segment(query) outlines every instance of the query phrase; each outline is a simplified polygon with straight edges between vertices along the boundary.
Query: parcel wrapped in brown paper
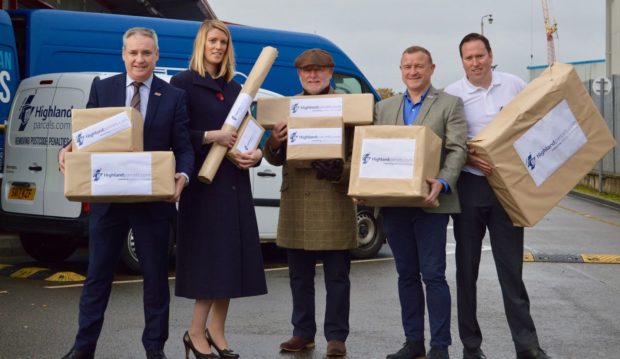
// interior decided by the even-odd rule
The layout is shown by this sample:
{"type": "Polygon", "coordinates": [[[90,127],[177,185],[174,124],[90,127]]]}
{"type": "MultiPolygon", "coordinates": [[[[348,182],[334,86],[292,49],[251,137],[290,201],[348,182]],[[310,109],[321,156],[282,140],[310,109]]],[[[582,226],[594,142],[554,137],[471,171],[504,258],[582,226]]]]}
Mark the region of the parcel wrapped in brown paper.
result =
{"type": "Polygon", "coordinates": [[[74,109],[71,111],[72,123],[72,151],[77,152],[139,152],[143,151],[143,130],[144,122],[140,112],[131,107],[102,107],[104,108],[74,109]]]}
{"type": "Polygon", "coordinates": [[[616,143],[605,122],[572,66],[565,64],[555,63],[529,84],[476,136],[468,144],[485,160],[493,165],[492,173],[487,178],[497,197],[516,226],[533,226],[539,221],[573,188],[616,143]]]}
{"type": "Polygon", "coordinates": [[[163,151],[159,152],[126,152],[122,153],[110,152],[101,153],[67,152],[65,158],[64,195],[71,201],[100,202],[140,202],[161,201],[169,198],[175,194],[175,160],[172,152],[163,151]]]}
{"type": "MultiPolygon", "coordinates": [[[[232,107],[222,128],[222,130],[230,132],[236,132],[244,119],[257,92],[264,81],[278,53],[277,49],[270,47],[264,47],[256,62],[243,85],[240,93],[232,107]]],[[[198,174],[198,179],[203,182],[211,183],[218,169],[228,150],[227,147],[214,143],[211,148],[198,174]]]]}
{"type": "Polygon", "coordinates": [[[284,119],[291,118],[338,117],[342,117],[345,126],[368,125],[372,124],[373,118],[374,98],[372,94],[367,93],[363,94],[338,94],[316,95],[311,96],[307,95],[302,96],[267,98],[261,98],[257,100],[257,120],[264,127],[268,129],[273,128],[276,124],[284,119]]]}
{"type": "MultiPolygon", "coordinates": [[[[364,205],[380,207],[429,207],[423,202],[429,193],[429,186],[425,179],[437,177],[439,169],[442,141],[428,126],[360,126],[355,128],[355,132],[348,195],[358,199],[364,200],[364,205]]],[[[436,207],[440,204],[436,201],[432,207],[436,207]]]]}
{"type": "Polygon", "coordinates": [[[245,117],[238,131],[238,137],[233,147],[228,151],[226,156],[238,166],[233,156],[238,153],[242,153],[254,150],[260,145],[260,142],[265,130],[251,115],[245,117]]]}
{"type": "Polygon", "coordinates": [[[339,159],[344,161],[344,127],[342,117],[327,117],[323,118],[288,118],[288,132],[286,156],[287,163],[293,167],[300,168],[310,168],[313,161],[318,160],[328,160],[339,159]]]}

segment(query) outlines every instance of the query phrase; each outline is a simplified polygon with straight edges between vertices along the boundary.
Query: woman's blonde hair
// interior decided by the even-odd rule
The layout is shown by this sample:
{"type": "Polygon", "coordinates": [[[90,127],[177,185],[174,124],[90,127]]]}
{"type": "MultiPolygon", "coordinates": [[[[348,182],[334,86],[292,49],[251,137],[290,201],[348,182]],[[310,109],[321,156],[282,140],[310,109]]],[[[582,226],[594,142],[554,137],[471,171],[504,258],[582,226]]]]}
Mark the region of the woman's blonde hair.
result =
{"type": "Polygon", "coordinates": [[[205,55],[205,45],[208,32],[213,29],[217,29],[225,33],[228,39],[228,45],[218,72],[214,78],[218,78],[223,76],[226,80],[228,82],[234,77],[235,73],[234,50],[231,35],[229,29],[222,21],[216,20],[205,20],[199,29],[194,42],[194,47],[189,66],[190,69],[197,72],[200,76],[205,77],[207,72],[207,69],[205,55]]]}

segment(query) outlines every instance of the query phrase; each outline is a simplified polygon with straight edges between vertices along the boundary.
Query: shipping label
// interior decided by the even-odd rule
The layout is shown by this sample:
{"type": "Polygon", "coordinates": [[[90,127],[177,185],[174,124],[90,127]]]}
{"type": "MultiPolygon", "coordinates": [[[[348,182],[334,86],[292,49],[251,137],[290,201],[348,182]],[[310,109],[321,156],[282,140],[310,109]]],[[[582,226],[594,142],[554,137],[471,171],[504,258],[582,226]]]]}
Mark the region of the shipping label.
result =
{"type": "Polygon", "coordinates": [[[334,97],[332,98],[318,98],[302,99],[304,98],[291,99],[290,104],[290,117],[343,117],[343,102],[341,97],[334,97]]]}
{"type": "Polygon", "coordinates": [[[415,175],[414,161],[415,155],[416,143],[416,139],[363,139],[362,144],[359,178],[389,179],[413,179],[415,175]]]}
{"type": "Polygon", "coordinates": [[[339,128],[298,128],[289,130],[288,139],[288,146],[303,145],[338,145],[342,144],[342,128],[338,127],[339,128]]]}
{"type": "Polygon", "coordinates": [[[249,94],[241,92],[238,96],[233,105],[225,121],[225,123],[238,129],[249,110],[252,102],[252,98],[249,94]]]}
{"type": "Polygon", "coordinates": [[[242,134],[236,147],[236,150],[243,153],[249,151],[254,150],[258,145],[261,139],[262,132],[262,128],[253,121],[249,121],[245,128],[242,134]]]}
{"type": "Polygon", "coordinates": [[[565,100],[563,100],[545,116],[527,131],[514,143],[514,147],[537,187],[539,187],[559,168],[575,154],[587,141],[586,137],[565,100]]]}
{"type": "Polygon", "coordinates": [[[91,156],[91,189],[92,195],[98,196],[109,195],[152,195],[152,175],[151,154],[144,152],[142,153],[93,153],[91,156]]]}
{"type": "Polygon", "coordinates": [[[101,121],[76,132],[72,135],[74,143],[75,143],[78,149],[91,145],[132,127],[131,121],[125,111],[101,121]]]}

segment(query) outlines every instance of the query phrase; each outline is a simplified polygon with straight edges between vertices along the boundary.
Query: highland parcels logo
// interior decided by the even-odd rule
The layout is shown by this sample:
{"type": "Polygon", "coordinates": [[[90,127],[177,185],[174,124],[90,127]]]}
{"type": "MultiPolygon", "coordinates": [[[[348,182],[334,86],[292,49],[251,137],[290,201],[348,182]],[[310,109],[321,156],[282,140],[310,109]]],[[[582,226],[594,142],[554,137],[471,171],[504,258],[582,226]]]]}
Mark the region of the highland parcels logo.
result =
{"type": "Polygon", "coordinates": [[[530,153],[527,158],[526,161],[526,166],[532,170],[535,168],[536,158],[530,153]]]}
{"type": "Polygon", "coordinates": [[[327,98],[317,98],[305,99],[303,98],[291,99],[290,106],[290,117],[338,117],[342,116],[343,110],[343,102],[341,97],[329,97],[327,98]]]}
{"type": "Polygon", "coordinates": [[[80,133],[78,135],[77,133],[76,139],[76,143],[79,145],[77,146],[82,146],[84,143],[84,135],[80,133]]]}
{"type": "Polygon", "coordinates": [[[120,170],[105,170],[102,168],[97,168],[93,170],[93,174],[92,176],[93,182],[98,182],[103,180],[128,181],[126,182],[135,181],[144,181],[145,179],[150,181],[151,176],[150,172],[128,172],[120,170]]]}
{"type": "Polygon", "coordinates": [[[35,97],[35,93],[27,96],[20,107],[19,112],[18,118],[20,122],[19,124],[18,131],[24,131],[30,119],[34,112],[34,106],[31,105],[35,97]]]}
{"type": "Polygon", "coordinates": [[[336,128],[301,128],[291,129],[289,133],[288,142],[289,145],[340,145],[342,142],[342,128],[338,127],[336,128]]]}
{"type": "Polygon", "coordinates": [[[365,153],[364,155],[363,153],[362,160],[362,164],[366,164],[370,161],[371,157],[370,153],[365,153]]]}
{"type": "Polygon", "coordinates": [[[302,112],[305,113],[314,113],[319,112],[326,109],[321,107],[321,106],[317,104],[315,105],[299,103],[300,102],[294,102],[296,103],[291,103],[291,114],[293,115],[297,115],[302,112]]]}
{"type": "Polygon", "coordinates": [[[95,170],[92,177],[94,182],[98,182],[101,179],[102,175],[102,170],[103,169],[99,168],[95,170]]]}
{"type": "Polygon", "coordinates": [[[32,127],[34,130],[41,129],[62,129],[67,127],[71,123],[58,122],[60,123],[48,123],[47,119],[54,118],[64,120],[70,119],[73,106],[66,108],[61,108],[54,106],[35,105],[35,101],[36,94],[31,94],[25,98],[20,107],[18,116],[19,124],[18,131],[22,132],[25,131],[29,123],[33,123],[32,127]]]}
{"type": "Polygon", "coordinates": [[[126,112],[124,111],[119,113],[77,131],[73,134],[73,138],[78,148],[86,147],[117,134],[123,131],[131,129],[132,125],[131,121],[126,112]]]}
{"type": "Polygon", "coordinates": [[[364,165],[368,164],[372,162],[379,163],[384,166],[411,166],[413,163],[413,158],[409,156],[399,156],[395,155],[389,156],[375,154],[374,156],[371,152],[363,154],[362,159],[362,164],[364,165]]]}
{"type": "Polygon", "coordinates": [[[297,137],[298,137],[297,131],[292,131],[289,137],[289,143],[293,144],[297,141],[297,137]]]}

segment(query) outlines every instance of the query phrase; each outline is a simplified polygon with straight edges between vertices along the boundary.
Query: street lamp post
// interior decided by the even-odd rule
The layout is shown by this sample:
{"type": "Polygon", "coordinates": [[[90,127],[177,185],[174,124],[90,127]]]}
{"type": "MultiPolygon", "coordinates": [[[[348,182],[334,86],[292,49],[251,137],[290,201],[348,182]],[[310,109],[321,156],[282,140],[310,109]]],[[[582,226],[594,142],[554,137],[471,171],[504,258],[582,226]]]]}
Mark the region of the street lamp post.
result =
{"type": "Polygon", "coordinates": [[[488,23],[491,24],[493,23],[493,19],[492,14],[488,14],[481,17],[480,24],[481,30],[480,34],[483,35],[484,35],[484,19],[487,18],[488,23]]]}

